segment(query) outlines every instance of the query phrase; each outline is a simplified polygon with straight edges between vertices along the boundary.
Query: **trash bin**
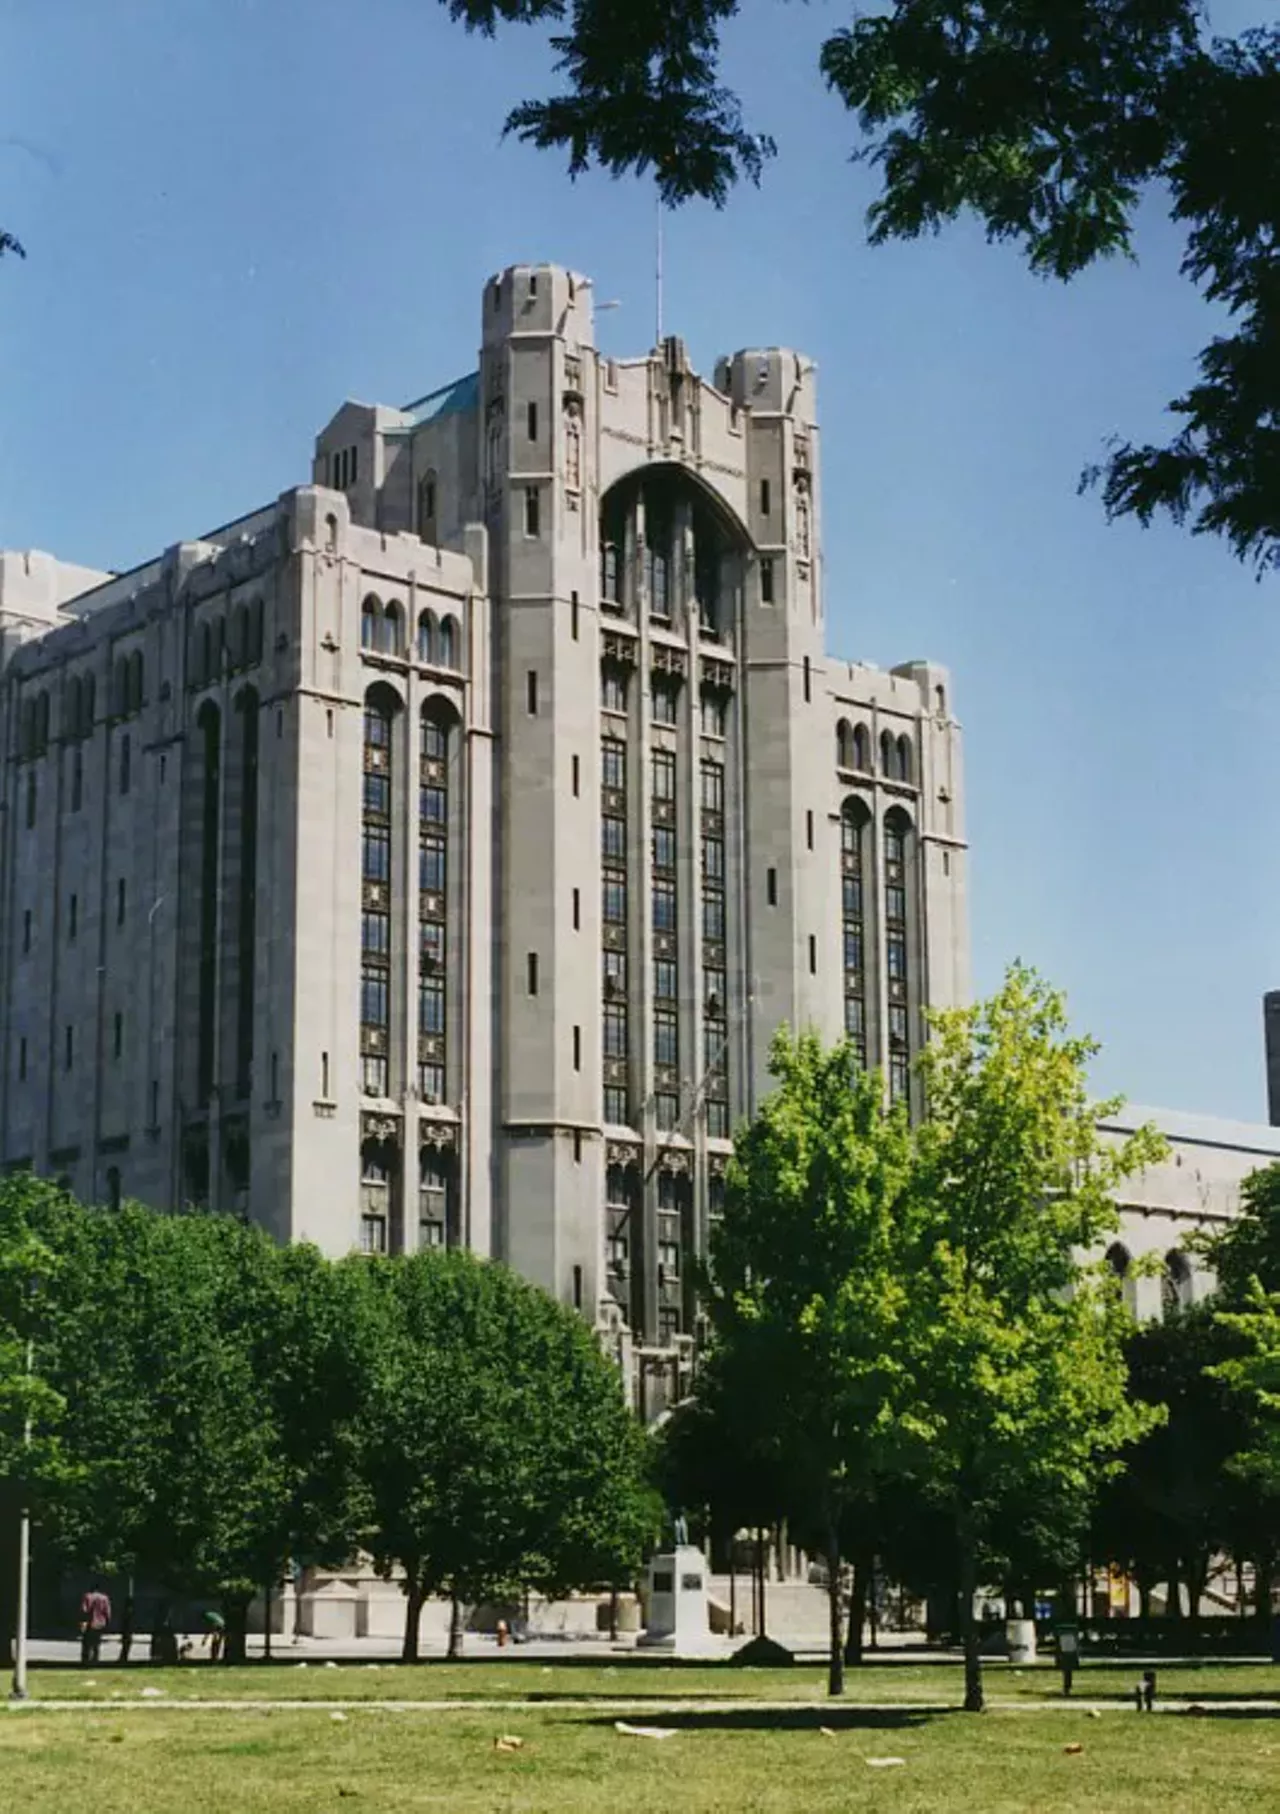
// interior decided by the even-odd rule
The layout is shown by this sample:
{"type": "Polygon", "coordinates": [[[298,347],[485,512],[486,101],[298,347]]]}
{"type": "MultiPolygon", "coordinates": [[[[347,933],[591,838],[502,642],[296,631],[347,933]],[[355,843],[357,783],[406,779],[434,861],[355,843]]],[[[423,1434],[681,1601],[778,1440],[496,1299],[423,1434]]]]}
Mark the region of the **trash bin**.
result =
{"type": "Polygon", "coordinates": [[[1009,1663],[1018,1665],[1034,1663],[1037,1657],[1035,1620],[1019,1618],[1006,1621],[1006,1637],[1009,1663]]]}

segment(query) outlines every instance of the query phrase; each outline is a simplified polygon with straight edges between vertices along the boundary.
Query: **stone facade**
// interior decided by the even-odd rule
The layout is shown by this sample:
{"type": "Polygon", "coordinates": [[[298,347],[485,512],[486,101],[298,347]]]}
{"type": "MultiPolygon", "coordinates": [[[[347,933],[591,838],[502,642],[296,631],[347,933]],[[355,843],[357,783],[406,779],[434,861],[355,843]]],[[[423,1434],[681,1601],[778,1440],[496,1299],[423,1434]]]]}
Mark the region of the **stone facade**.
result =
{"type": "Polygon", "coordinates": [[[33,554],[1,555],[0,1160],[66,1178],[81,1196],[232,1209],[330,1251],[454,1242],[503,1257],[653,1361],[654,1393],[665,1397],[694,1335],[689,1265],[716,1214],[731,1130],[766,1089],[769,1040],[781,1022],[854,1035],[897,1092],[910,1092],[925,1010],[968,995],[962,748],[946,671],[922,661],[883,671],[826,654],[816,387],[812,363],[783,349],[741,351],[700,378],[678,339],[631,361],[596,353],[590,280],[541,265],[510,269],[484,287],[479,371],[403,409],[345,403],[317,439],[310,485],[121,577],[92,573],[33,554]]]}

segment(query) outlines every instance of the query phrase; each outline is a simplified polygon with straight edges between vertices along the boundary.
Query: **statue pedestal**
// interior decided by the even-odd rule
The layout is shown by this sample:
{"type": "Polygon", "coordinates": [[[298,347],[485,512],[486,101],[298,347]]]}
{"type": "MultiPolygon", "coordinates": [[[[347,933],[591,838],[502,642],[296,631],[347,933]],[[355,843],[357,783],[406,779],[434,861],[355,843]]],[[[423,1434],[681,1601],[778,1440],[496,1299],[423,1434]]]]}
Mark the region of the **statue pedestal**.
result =
{"type": "Polygon", "coordinates": [[[649,1566],[646,1628],[636,1647],[689,1656],[723,1654],[724,1644],[712,1634],[709,1624],[707,1566],[703,1553],[690,1546],[683,1546],[653,1556],[649,1566]]]}

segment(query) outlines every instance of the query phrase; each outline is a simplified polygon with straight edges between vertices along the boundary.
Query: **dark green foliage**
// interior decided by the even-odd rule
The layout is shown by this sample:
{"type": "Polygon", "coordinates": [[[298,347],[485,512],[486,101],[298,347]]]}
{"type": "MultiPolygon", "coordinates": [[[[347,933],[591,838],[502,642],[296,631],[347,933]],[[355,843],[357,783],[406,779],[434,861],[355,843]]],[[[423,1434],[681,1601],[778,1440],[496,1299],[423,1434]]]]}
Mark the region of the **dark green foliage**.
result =
{"type": "MultiPolygon", "coordinates": [[[[1188,240],[1182,273],[1227,312],[1231,326],[1199,355],[1199,382],[1169,406],[1181,425],[1168,445],[1112,443],[1107,459],[1085,470],[1081,488],[1100,484],[1106,513],[1148,523],[1161,512],[1198,533],[1221,534],[1236,554],[1263,569],[1280,561],[1280,30],[1269,27],[1210,42],[1195,0],[987,0],[981,7],[948,0],[897,0],[896,6],[835,31],[821,49],[821,74],[857,117],[864,139],[858,154],[878,167],[884,184],[868,220],[873,244],[933,231],[969,210],[993,239],[1021,245],[1032,271],[1067,280],[1103,256],[1131,255],[1136,209],[1153,185],[1162,189],[1188,240]]],[[[737,97],[719,82],[720,37],[741,0],[444,0],[454,18],[490,35],[502,24],[553,22],[566,93],[515,108],[506,127],[536,145],[567,150],[572,174],[597,164],[615,174],[652,172],[668,205],[700,196],[721,206],[738,178],[758,179],[773,141],[746,128],[737,97]]]]}
{"type": "Polygon", "coordinates": [[[245,1609],[255,1593],[279,1580],[288,1562],[341,1564],[363,1542],[383,1564],[406,1563],[416,1594],[444,1589],[465,1600],[526,1587],[555,1589],[629,1578],[656,1530],[646,1439],[624,1403],[619,1379],[579,1318],[503,1269],[463,1255],[330,1263],[310,1246],[279,1248],[262,1232],[221,1216],[162,1216],[132,1204],[114,1212],[84,1208],[38,1180],[0,1181],[0,1516],[8,1540],[23,1496],[41,1517],[40,1542],[82,1566],[134,1573],[183,1596],[221,1596],[227,1609],[228,1661],[242,1648],[245,1609]],[[26,1377],[27,1336],[34,1336],[34,1370],[26,1377]]]}

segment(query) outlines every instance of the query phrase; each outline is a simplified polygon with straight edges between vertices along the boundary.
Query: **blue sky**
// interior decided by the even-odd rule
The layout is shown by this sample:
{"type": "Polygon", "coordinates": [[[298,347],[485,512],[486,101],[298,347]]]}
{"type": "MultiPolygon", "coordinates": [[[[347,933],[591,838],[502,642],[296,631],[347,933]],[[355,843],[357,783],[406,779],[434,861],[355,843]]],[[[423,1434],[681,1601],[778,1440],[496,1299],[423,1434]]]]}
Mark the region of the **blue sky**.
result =
{"type": "MultiPolygon", "coordinates": [[[[1074,1018],[1104,1042],[1096,1081],[1142,1102],[1262,1119],[1261,991],[1280,982],[1280,856],[1273,791],[1280,768],[1280,577],[1258,583],[1219,546],[1164,528],[1108,527],[1074,481],[1109,432],[1159,437],[1163,404],[1185,386],[1213,318],[1176,274],[1181,244],[1155,206],[1144,217],[1138,266],[1109,265],[1064,290],[1032,279],[1011,251],[988,248],[970,224],[921,244],[870,251],[861,226],[874,178],[848,161],[854,124],[815,76],[820,39],[850,15],[848,0],[750,1],[729,39],[728,73],[780,150],[760,190],[668,221],[666,319],[702,368],[738,345],[791,344],[817,359],[824,438],[826,593],[833,651],[886,665],[925,654],[949,665],[966,735],[975,984],[988,991],[1017,954],[1067,988],[1074,1018]]],[[[534,34],[469,41],[431,0],[14,0],[1,21],[0,222],[25,239],[29,260],[0,265],[0,546],[38,546],[87,564],[123,568],[306,479],[311,438],[345,396],[400,403],[474,365],[483,278],[511,262],[547,258],[590,273],[620,308],[599,317],[606,351],[643,352],[653,339],[653,197],[643,184],[567,179],[557,158],[498,141],[505,110],[541,83],[547,56],[534,34]]],[[[1215,24],[1233,31],[1256,17],[1240,3],[1215,7],[1215,24]]]]}

